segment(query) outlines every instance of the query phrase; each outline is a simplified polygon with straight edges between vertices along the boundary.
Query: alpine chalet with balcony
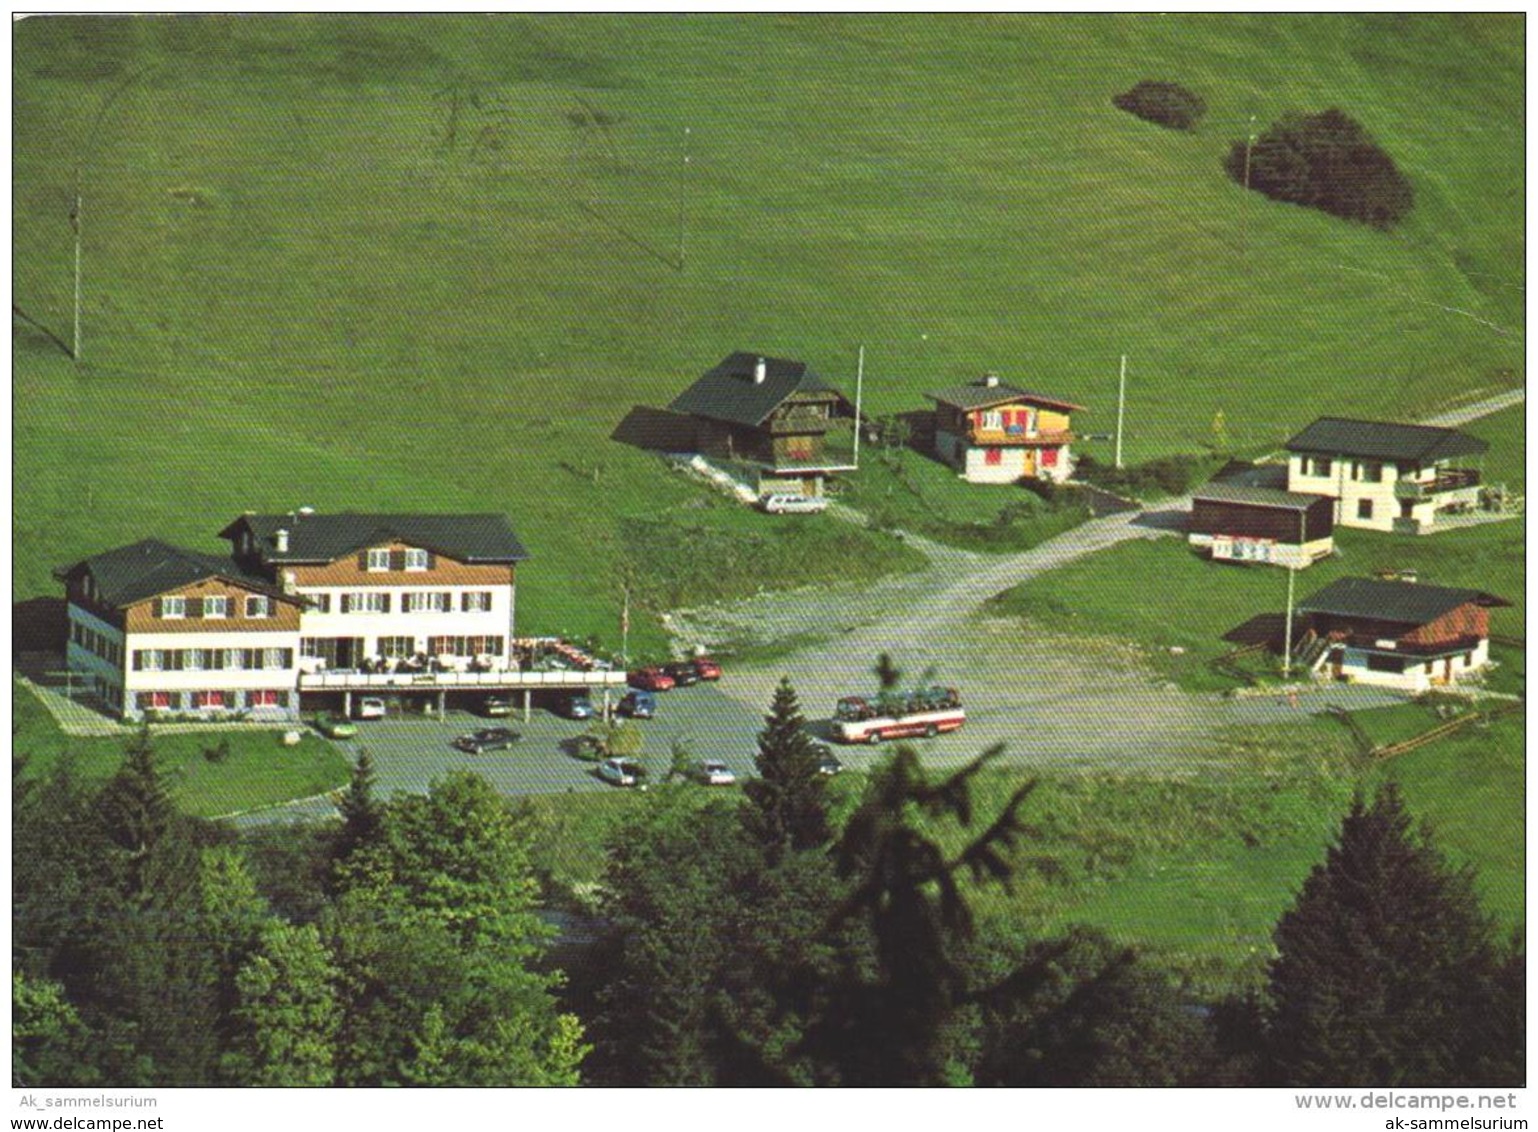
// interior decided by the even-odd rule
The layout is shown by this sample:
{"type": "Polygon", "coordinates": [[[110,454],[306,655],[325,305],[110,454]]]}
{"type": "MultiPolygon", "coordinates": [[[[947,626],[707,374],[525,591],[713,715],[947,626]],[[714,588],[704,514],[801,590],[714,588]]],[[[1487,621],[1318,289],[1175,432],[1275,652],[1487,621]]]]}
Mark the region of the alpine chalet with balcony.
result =
{"type": "Polygon", "coordinates": [[[1327,417],[1315,421],[1285,444],[1289,454],[1287,487],[1290,492],[1327,496],[1335,501],[1335,522],[1342,526],[1416,534],[1433,532],[1445,516],[1475,510],[1480,504],[1480,471],[1456,464],[1460,459],[1485,453],[1486,441],[1449,428],[1327,417]]]}
{"type": "Polygon", "coordinates": [[[1001,382],[995,374],[988,374],[976,382],[925,394],[935,403],[934,446],[939,458],[957,469],[963,479],[976,483],[1011,483],[1028,478],[1062,482],[1072,475],[1073,465],[1070,445],[1075,438],[1071,428],[1070,414],[1084,407],[1066,401],[1031,393],[1001,382]]]}
{"type": "MultiPolygon", "coordinates": [[[[836,420],[856,415],[848,399],[800,361],[735,352],[706,373],[670,403],[669,410],[693,419],[696,451],[708,459],[733,464],[746,471],[760,495],[781,492],[821,497],[828,476],[855,470],[851,453],[829,439],[836,420]]],[[[842,442],[845,433],[841,428],[833,439],[842,442]]]]}

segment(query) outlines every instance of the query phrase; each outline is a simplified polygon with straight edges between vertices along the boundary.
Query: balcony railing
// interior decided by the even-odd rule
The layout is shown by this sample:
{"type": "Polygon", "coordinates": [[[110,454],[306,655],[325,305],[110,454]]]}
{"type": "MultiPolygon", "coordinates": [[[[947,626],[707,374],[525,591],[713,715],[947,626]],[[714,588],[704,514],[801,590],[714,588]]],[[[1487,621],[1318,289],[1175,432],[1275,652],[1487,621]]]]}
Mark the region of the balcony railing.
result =
{"type": "Polygon", "coordinates": [[[1027,446],[1053,446],[1072,443],[1076,438],[1074,433],[1068,430],[1027,433],[1023,428],[1001,429],[974,428],[969,431],[969,441],[975,445],[1002,446],[1014,445],[1027,446]]]}
{"type": "Polygon", "coordinates": [[[622,687],[628,682],[625,671],[599,670],[590,671],[568,670],[542,671],[537,670],[449,671],[369,673],[353,670],[330,669],[320,672],[299,674],[300,690],[347,689],[447,690],[471,688],[496,689],[600,687],[622,687]]]}
{"type": "Polygon", "coordinates": [[[1400,480],[1395,483],[1395,496],[1400,499],[1419,500],[1450,492],[1479,487],[1480,481],[1479,471],[1472,469],[1446,469],[1438,472],[1433,480],[1423,482],[1400,480]]]}

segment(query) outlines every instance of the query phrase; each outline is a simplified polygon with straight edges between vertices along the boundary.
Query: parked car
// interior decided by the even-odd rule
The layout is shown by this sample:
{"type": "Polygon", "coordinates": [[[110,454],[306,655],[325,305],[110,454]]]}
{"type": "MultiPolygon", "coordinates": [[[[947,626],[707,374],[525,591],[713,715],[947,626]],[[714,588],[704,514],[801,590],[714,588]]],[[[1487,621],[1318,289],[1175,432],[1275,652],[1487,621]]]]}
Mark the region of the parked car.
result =
{"type": "Polygon", "coordinates": [[[646,772],[644,766],[635,760],[624,758],[607,758],[598,765],[598,774],[603,780],[619,786],[638,786],[643,785],[646,772]]]}
{"type": "Polygon", "coordinates": [[[585,693],[576,692],[561,694],[555,701],[554,710],[566,718],[578,720],[584,720],[591,719],[596,713],[589,696],[585,693]]]}
{"type": "Polygon", "coordinates": [[[828,504],[826,498],[792,494],[783,494],[777,493],[763,497],[760,504],[764,511],[771,514],[794,513],[819,513],[826,510],[828,504]]]}
{"type": "Polygon", "coordinates": [[[496,695],[487,695],[480,701],[479,710],[480,714],[487,717],[506,717],[512,715],[512,701],[507,697],[496,695]]]}
{"type": "Polygon", "coordinates": [[[673,678],[676,687],[690,686],[699,682],[700,676],[693,662],[679,662],[663,666],[664,673],[673,678]]]}
{"type": "Polygon", "coordinates": [[[313,722],[314,729],[322,735],[333,740],[354,738],[357,734],[358,730],[354,723],[339,715],[318,716],[313,722]]]}
{"type": "Polygon", "coordinates": [[[675,686],[674,678],[658,666],[649,666],[631,671],[627,675],[628,683],[633,687],[654,692],[669,690],[675,686]]]}
{"type": "Polygon", "coordinates": [[[844,768],[841,762],[827,745],[819,743],[814,745],[817,759],[817,774],[830,777],[841,773],[844,768]]]}
{"type": "Polygon", "coordinates": [[[617,709],[619,713],[633,718],[648,719],[653,717],[656,709],[656,698],[653,692],[630,688],[619,701],[617,709]]]}
{"type": "Polygon", "coordinates": [[[375,697],[363,697],[356,701],[353,711],[353,717],[360,720],[383,719],[386,715],[386,703],[383,698],[375,697]]]}
{"type": "Polygon", "coordinates": [[[454,747],[465,752],[478,755],[489,751],[510,749],[520,738],[519,734],[506,728],[490,728],[480,730],[459,736],[453,742],[454,747]]]}
{"type": "Polygon", "coordinates": [[[722,676],[722,670],[718,662],[708,657],[697,657],[691,662],[700,680],[710,681],[719,680],[722,676]]]}
{"type": "Polygon", "coordinates": [[[689,776],[696,781],[704,785],[733,785],[736,781],[736,776],[725,763],[718,760],[701,760],[690,769],[689,776]]]}

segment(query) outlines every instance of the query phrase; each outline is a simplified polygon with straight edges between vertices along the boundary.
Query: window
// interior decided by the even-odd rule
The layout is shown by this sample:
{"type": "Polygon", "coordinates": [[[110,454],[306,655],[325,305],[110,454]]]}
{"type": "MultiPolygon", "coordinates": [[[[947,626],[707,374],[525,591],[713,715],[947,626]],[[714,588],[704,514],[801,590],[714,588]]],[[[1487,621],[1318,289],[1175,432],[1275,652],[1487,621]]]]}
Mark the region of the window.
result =
{"type": "Polygon", "coordinates": [[[1463,653],[1463,665],[1465,668],[1472,667],[1474,660],[1474,653],[1471,651],[1463,653]]]}
{"type": "Polygon", "coordinates": [[[161,598],[161,608],[160,617],[167,619],[185,618],[186,614],[185,598],[180,596],[161,598]]]}
{"type": "Polygon", "coordinates": [[[462,607],[464,612],[489,612],[491,608],[492,593],[485,591],[465,592],[462,596],[462,607]]]}
{"type": "Polygon", "coordinates": [[[1382,467],[1381,463],[1370,461],[1364,461],[1357,465],[1357,478],[1363,482],[1377,483],[1382,481],[1382,467]]]}
{"type": "Polygon", "coordinates": [[[368,549],[366,556],[366,569],[370,572],[377,572],[388,571],[390,566],[390,553],[388,548],[368,549]]]}
{"type": "Polygon", "coordinates": [[[281,707],[286,706],[286,692],[274,689],[260,689],[247,692],[247,706],[254,708],[259,707],[281,707]]]}
{"type": "Polygon", "coordinates": [[[400,659],[409,657],[416,654],[416,639],[412,636],[388,636],[378,638],[377,645],[377,654],[390,659],[400,659]]]}
{"type": "Polygon", "coordinates": [[[368,591],[341,595],[341,613],[390,613],[390,594],[379,591],[368,591]]]}
{"type": "Polygon", "coordinates": [[[482,655],[501,656],[503,652],[503,640],[500,636],[480,635],[470,636],[436,636],[428,638],[426,653],[431,656],[451,655],[456,656],[478,656],[482,655]]]}
{"type": "Polygon", "coordinates": [[[447,612],[451,610],[452,595],[446,592],[413,591],[404,594],[404,607],[406,612],[447,612]]]}
{"type": "Polygon", "coordinates": [[[1372,671],[1391,673],[1403,673],[1405,661],[1404,657],[1370,653],[1367,656],[1367,668],[1372,671]]]}
{"type": "Polygon", "coordinates": [[[1373,518],[1373,505],[1374,501],[1370,499],[1359,499],[1357,507],[1357,518],[1362,519],[1369,520],[1373,518]]]}
{"type": "Polygon", "coordinates": [[[225,693],[221,690],[206,690],[193,693],[193,709],[220,708],[225,707],[225,693]]]}
{"type": "Polygon", "coordinates": [[[405,550],[404,564],[406,570],[415,571],[426,571],[429,567],[429,553],[424,549],[409,549],[405,550]]]}
{"type": "Polygon", "coordinates": [[[307,599],[310,603],[310,611],[317,613],[329,613],[331,609],[331,595],[323,593],[306,595],[307,599]]]}
{"type": "Polygon", "coordinates": [[[220,619],[228,618],[228,597],[224,595],[213,595],[203,598],[202,612],[203,618],[220,619]]]}
{"type": "Polygon", "coordinates": [[[997,466],[1002,464],[1002,449],[996,448],[989,448],[985,450],[985,456],[984,461],[986,466],[997,466]]]}
{"type": "Polygon", "coordinates": [[[1001,410],[988,410],[982,413],[982,427],[987,430],[1000,430],[1003,426],[1001,410]]]}
{"type": "Polygon", "coordinates": [[[264,669],[285,669],[293,667],[293,651],[285,648],[267,648],[262,651],[262,662],[260,667],[264,669]]]}
{"type": "Polygon", "coordinates": [[[222,654],[221,667],[228,669],[240,669],[244,667],[244,656],[245,650],[235,648],[220,650],[222,654]]]}
{"type": "Polygon", "coordinates": [[[164,659],[165,655],[163,650],[155,649],[142,649],[133,651],[133,666],[134,670],[151,671],[158,671],[163,670],[165,666],[164,659]]]}
{"type": "Polygon", "coordinates": [[[137,694],[136,701],[139,710],[163,710],[171,707],[171,694],[166,692],[142,692],[137,694]]]}
{"type": "Polygon", "coordinates": [[[1328,458],[1315,457],[1311,459],[1312,469],[1312,474],[1321,477],[1327,477],[1332,474],[1333,466],[1332,460],[1328,458]]]}
{"type": "Polygon", "coordinates": [[[264,595],[248,595],[245,599],[245,617],[251,619],[259,619],[272,617],[273,605],[271,597],[264,595]]]}
{"type": "Polygon", "coordinates": [[[197,671],[205,668],[206,650],[199,648],[187,650],[186,666],[186,670],[197,671]]]}

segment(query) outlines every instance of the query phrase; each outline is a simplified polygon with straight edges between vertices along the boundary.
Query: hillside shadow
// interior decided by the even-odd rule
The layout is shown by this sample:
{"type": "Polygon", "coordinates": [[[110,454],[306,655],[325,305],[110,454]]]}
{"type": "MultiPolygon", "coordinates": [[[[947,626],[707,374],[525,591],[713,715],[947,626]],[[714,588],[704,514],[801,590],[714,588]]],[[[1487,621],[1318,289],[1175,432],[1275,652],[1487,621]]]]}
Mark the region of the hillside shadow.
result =
{"type": "Polygon", "coordinates": [[[576,206],[591,219],[605,229],[659,262],[676,271],[682,271],[683,265],[677,257],[666,253],[633,231],[586,203],[579,201],[576,206]]]}
{"type": "Polygon", "coordinates": [[[18,347],[35,351],[50,351],[55,347],[67,357],[74,358],[72,348],[49,328],[35,319],[18,306],[13,303],[13,341],[18,347]]]}
{"type": "Polygon", "coordinates": [[[1285,636],[1285,615],[1278,613],[1268,613],[1257,615],[1224,633],[1221,639],[1237,646],[1263,645],[1275,651],[1279,651],[1285,636]]]}
{"type": "Polygon", "coordinates": [[[66,643],[67,610],[64,599],[53,597],[37,597],[13,603],[13,657],[26,653],[64,654],[66,643]]]}
{"type": "Polygon", "coordinates": [[[645,451],[662,452],[690,452],[695,450],[695,430],[692,418],[665,410],[636,405],[625,416],[610,435],[610,439],[645,451]]]}
{"type": "Polygon", "coordinates": [[[1149,529],[1165,531],[1182,532],[1186,530],[1189,519],[1189,512],[1175,508],[1145,511],[1132,521],[1132,525],[1149,529]]]}

